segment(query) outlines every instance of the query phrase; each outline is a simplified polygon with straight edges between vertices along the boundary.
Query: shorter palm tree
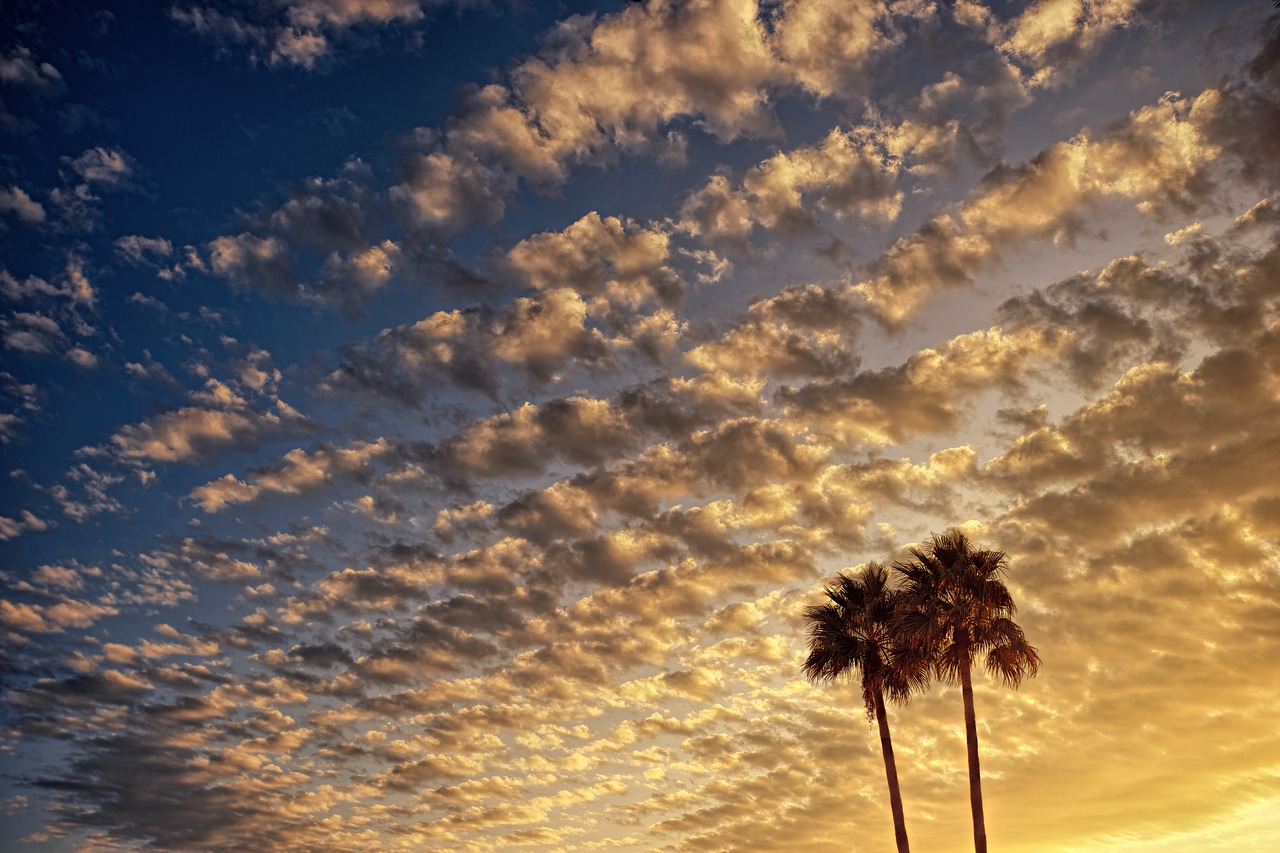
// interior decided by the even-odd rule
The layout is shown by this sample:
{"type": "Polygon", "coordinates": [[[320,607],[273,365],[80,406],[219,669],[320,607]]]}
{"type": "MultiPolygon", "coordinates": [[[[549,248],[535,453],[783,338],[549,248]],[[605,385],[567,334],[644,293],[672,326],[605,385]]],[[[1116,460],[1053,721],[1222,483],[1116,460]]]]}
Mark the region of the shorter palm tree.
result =
{"type": "Polygon", "coordinates": [[[976,853],[986,853],[987,846],[971,671],[976,658],[984,654],[986,671],[1000,678],[1006,686],[1017,688],[1025,676],[1035,676],[1041,660],[1020,627],[1013,621],[1017,608],[1002,578],[1008,563],[1003,551],[975,549],[962,532],[954,528],[932,538],[926,549],[910,548],[911,560],[893,565],[901,580],[900,603],[895,620],[899,640],[932,660],[935,673],[948,684],[961,684],[976,853]]]}
{"type": "Polygon", "coordinates": [[[878,722],[898,851],[907,853],[909,848],[901,797],[885,702],[886,695],[894,702],[903,702],[926,685],[928,674],[927,659],[901,654],[894,637],[895,612],[900,598],[889,586],[890,572],[881,564],[871,563],[857,574],[841,573],[823,589],[828,602],[807,607],[803,615],[808,624],[809,654],[803,665],[804,674],[812,681],[831,682],[842,676],[857,674],[860,679],[863,700],[869,718],[878,722]]]}

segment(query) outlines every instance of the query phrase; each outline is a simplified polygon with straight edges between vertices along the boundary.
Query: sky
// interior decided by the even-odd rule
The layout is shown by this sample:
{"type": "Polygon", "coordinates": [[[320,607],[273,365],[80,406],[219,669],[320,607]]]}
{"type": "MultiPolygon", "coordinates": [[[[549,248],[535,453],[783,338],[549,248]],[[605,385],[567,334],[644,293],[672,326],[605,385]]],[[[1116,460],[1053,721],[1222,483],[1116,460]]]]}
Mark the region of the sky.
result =
{"type": "MultiPolygon", "coordinates": [[[[894,846],[880,746],[855,683],[808,684],[803,613],[836,571],[893,560],[950,526],[1009,556],[1008,583],[1042,668],[1016,692],[975,674],[988,837],[1007,853],[1246,851],[1280,850],[1280,14],[1269,0],[858,0],[562,0],[178,0],[174,3],[13,0],[0,13],[0,837],[8,851],[791,851],[888,853],[894,846]]],[[[919,851],[965,851],[971,836],[960,690],[938,683],[889,713],[909,835],[919,851]]]]}

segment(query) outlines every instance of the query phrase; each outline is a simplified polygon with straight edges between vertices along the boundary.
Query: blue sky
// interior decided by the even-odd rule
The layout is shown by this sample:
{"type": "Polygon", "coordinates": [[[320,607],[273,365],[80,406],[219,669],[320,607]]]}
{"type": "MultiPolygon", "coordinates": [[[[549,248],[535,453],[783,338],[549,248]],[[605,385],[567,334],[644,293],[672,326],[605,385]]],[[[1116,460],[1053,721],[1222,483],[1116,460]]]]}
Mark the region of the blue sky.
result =
{"type": "MultiPolygon", "coordinates": [[[[1272,849],[1280,743],[1271,724],[1277,663],[1277,241],[1277,17],[1269,2],[690,0],[547,4],[413,0],[194,1],[177,4],[14,2],[0,13],[0,417],[4,771],[0,771],[0,834],[17,850],[838,850],[891,850],[882,768],[854,690],[803,682],[804,610],[834,571],[889,560],[950,525],[1009,553],[1022,622],[1046,663],[1018,693],[978,685],[992,842],[1011,850],[1131,850],[1272,849]]],[[[923,850],[968,837],[957,692],[938,685],[893,715],[909,830],[923,850]]]]}

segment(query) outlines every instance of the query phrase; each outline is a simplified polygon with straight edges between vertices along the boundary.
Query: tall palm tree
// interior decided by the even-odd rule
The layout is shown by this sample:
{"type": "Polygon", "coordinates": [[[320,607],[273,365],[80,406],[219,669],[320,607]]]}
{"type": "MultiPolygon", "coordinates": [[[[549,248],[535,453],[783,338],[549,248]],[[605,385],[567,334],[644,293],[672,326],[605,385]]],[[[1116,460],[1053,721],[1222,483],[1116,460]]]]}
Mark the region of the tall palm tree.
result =
{"type": "Polygon", "coordinates": [[[890,576],[886,566],[871,563],[857,574],[841,573],[824,590],[828,602],[807,607],[804,614],[808,627],[809,654],[803,665],[803,673],[812,681],[831,682],[844,675],[860,676],[862,696],[869,718],[878,721],[898,851],[908,853],[909,848],[895,761],[885,703],[885,696],[896,702],[905,702],[913,692],[923,688],[928,678],[927,660],[896,655],[893,628],[898,596],[889,586],[890,576]]]}
{"type": "Polygon", "coordinates": [[[1007,569],[1007,558],[1003,551],[975,549],[962,532],[954,528],[932,537],[926,548],[910,548],[911,560],[893,565],[901,579],[900,592],[902,604],[895,621],[901,640],[932,660],[935,673],[949,684],[959,683],[962,689],[975,846],[976,853],[986,853],[987,847],[971,672],[975,659],[984,654],[986,671],[1000,678],[1005,685],[1016,688],[1025,676],[1034,676],[1041,660],[1013,618],[1017,609],[1002,577],[1007,569]]]}

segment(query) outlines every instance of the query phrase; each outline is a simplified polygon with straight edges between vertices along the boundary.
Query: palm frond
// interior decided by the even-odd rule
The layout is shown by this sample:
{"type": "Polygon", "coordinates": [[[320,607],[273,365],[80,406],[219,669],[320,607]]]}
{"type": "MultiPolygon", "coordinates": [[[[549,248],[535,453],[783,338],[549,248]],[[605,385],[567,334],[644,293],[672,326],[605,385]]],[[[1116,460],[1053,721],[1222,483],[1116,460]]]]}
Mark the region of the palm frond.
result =
{"type": "Polygon", "coordinates": [[[899,644],[894,647],[891,653],[891,666],[887,668],[884,680],[884,690],[886,695],[897,704],[905,704],[909,702],[912,695],[923,692],[928,688],[933,672],[933,662],[927,648],[899,644]]]}
{"type": "Polygon", "coordinates": [[[987,654],[985,664],[988,673],[999,678],[1005,686],[1017,688],[1025,677],[1032,677],[1037,673],[1040,663],[1040,659],[1035,649],[1024,641],[1019,644],[1000,645],[993,648],[987,654]]]}

